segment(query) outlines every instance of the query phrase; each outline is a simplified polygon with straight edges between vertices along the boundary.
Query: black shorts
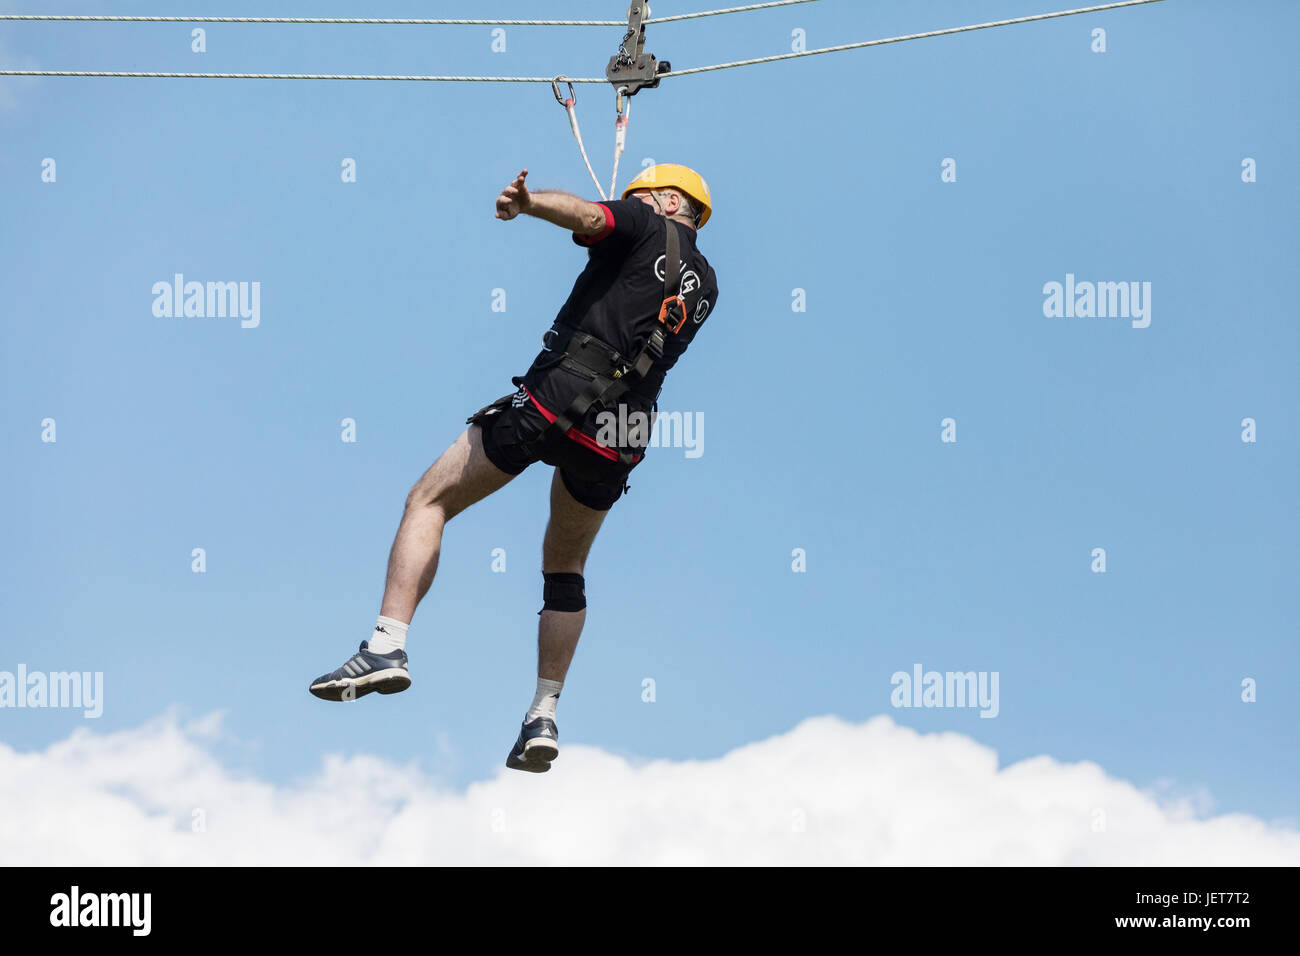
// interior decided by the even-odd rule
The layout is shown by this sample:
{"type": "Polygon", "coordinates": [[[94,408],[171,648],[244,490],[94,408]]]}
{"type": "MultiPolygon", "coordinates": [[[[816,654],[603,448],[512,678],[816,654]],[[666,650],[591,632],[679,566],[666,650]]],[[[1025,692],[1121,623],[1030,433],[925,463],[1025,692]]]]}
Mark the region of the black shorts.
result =
{"type": "Polygon", "coordinates": [[[626,479],[632,467],[606,458],[553,428],[521,386],[517,392],[504,396],[468,418],[467,423],[481,426],[485,454],[497,468],[513,476],[521,473],[533,463],[540,461],[558,468],[565,487],[580,504],[598,511],[608,511],[627,489],[626,479]]]}

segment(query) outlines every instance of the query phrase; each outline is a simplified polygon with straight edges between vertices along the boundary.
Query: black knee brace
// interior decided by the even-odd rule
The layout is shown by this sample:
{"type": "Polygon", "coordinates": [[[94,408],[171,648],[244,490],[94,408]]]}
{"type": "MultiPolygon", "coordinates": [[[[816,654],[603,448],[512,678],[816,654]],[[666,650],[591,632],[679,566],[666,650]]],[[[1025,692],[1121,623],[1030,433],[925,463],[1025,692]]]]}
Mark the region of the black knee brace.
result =
{"type": "Polygon", "coordinates": [[[582,610],[586,608],[585,591],[585,583],[583,575],[574,573],[544,573],[544,610],[566,611],[570,612],[582,610]]]}

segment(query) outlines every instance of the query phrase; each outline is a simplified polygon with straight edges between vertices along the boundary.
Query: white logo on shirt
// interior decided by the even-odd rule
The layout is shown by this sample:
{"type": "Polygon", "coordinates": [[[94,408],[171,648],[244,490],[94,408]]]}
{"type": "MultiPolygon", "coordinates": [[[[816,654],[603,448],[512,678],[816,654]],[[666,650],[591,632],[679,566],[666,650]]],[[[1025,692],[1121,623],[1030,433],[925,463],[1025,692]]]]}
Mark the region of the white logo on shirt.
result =
{"type": "MultiPolygon", "coordinates": [[[[680,294],[684,296],[696,290],[700,284],[700,277],[692,270],[686,270],[681,275],[681,285],[680,294]]],[[[657,259],[654,268],[655,275],[661,282],[665,279],[664,268],[666,260],[666,253],[657,259]]]]}
{"type": "Polygon", "coordinates": [[[695,311],[694,322],[697,324],[701,323],[707,316],[711,305],[707,299],[702,298],[698,303],[695,311]]]}

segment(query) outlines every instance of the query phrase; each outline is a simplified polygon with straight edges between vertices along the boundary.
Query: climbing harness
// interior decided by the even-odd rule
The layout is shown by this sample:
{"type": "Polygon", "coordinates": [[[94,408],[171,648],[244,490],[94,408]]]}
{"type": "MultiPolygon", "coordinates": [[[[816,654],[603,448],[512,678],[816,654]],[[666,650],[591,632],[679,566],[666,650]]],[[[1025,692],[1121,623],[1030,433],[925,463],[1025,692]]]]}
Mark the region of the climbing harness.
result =
{"type": "MultiPolygon", "coordinates": [[[[549,427],[567,435],[583,421],[592,407],[608,409],[618,404],[627,393],[634,390],[648,376],[656,362],[663,357],[667,334],[677,334],[684,325],[687,313],[685,301],[681,294],[680,241],[676,225],[666,218],[666,252],[664,274],[664,294],[658,315],[659,324],[651,332],[635,356],[628,356],[592,334],[557,323],[543,335],[543,346],[549,350],[564,353],[561,367],[590,379],[587,387],[572,400],[567,408],[556,414],[549,427]]],[[[619,447],[617,451],[619,463],[629,467],[642,456],[619,447]]],[[[657,396],[644,396],[653,402],[657,396]]],[[[571,437],[581,433],[579,428],[571,437]]]]}

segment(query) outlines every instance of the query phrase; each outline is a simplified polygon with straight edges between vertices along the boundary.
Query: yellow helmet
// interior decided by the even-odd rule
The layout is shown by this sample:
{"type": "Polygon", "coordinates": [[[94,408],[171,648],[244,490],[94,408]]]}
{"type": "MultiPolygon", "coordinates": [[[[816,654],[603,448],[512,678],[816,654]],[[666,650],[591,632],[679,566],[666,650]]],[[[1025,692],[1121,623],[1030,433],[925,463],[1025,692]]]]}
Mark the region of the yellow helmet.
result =
{"type": "Polygon", "coordinates": [[[707,222],[711,214],[711,204],[709,188],[704,179],[695,171],[685,166],[674,164],[657,164],[644,170],[627,185],[621,198],[625,199],[636,190],[672,188],[680,191],[701,207],[701,211],[698,225],[701,229],[707,222]]]}

